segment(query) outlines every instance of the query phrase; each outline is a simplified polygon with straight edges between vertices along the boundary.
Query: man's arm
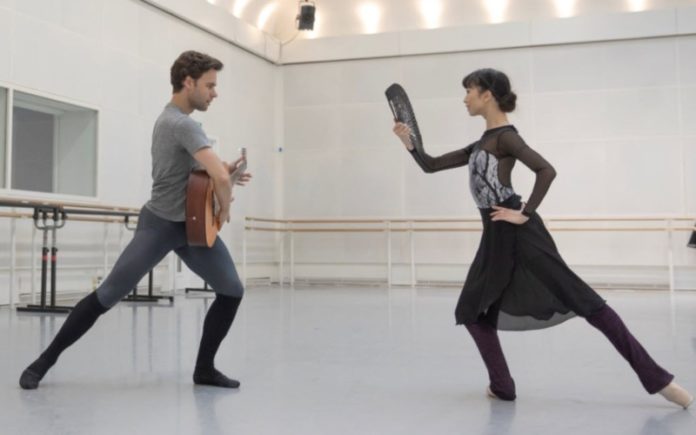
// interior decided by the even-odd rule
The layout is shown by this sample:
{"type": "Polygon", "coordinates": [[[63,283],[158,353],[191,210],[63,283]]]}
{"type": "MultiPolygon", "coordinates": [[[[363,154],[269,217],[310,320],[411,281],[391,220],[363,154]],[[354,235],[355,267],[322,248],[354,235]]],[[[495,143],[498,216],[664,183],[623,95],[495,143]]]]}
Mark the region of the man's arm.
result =
{"type": "Polygon", "coordinates": [[[228,171],[221,160],[217,155],[209,146],[194,153],[192,157],[201,164],[213,181],[214,185],[214,190],[220,209],[218,216],[220,224],[222,224],[229,221],[229,211],[230,207],[232,190],[230,182],[230,176],[228,171]]]}

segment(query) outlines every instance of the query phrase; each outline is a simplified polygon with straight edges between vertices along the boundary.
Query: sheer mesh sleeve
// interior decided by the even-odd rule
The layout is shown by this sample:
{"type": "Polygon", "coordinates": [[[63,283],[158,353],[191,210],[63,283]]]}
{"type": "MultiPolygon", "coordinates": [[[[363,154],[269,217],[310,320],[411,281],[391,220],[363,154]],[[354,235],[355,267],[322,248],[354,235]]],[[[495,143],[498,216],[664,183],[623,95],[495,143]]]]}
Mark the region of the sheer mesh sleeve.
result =
{"type": "Polygon", "coordinates": [[[524,215],[530,215],[535,211],[542,201],[556,175],[556,172],[552,165],[539,154],[527,145],[521,137],[514,131],[506,131],[500,135],[497,146],[499,154],[513,156],[524,164],[536,174],[536,178],[532,192],[523,211],[524,215]]]}
{"type": "Polygon", "coordinates": [[[409,151],[423,171],[427,173],[431,173],[463,166],[467,164],[475,143],[462,149],[450,152],[437,157],[433,157],[424,152],[420,153],[415,149],[409,151]]]}

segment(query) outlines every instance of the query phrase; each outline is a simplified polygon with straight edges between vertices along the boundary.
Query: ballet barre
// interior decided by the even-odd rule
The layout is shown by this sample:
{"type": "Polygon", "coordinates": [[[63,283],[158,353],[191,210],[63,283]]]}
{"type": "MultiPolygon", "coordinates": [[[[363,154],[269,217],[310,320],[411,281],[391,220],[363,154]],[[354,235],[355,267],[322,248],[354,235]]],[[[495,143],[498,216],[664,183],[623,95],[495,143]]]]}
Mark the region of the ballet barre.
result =
{"type": "MultiPolygon", "coordinates": [[[[386,255],[386,281],[388,286],[392,286],[392,233],[407,233],[409,238],[410,256],[410,286],[416,286],[415,233],[476,233],[482,230],[481,217],[450,218],[379,218],[329,219],[314,218],[292,219],[276,219],[257,217],[246,217],[243,235],[242,258],[243,281],[245,285],[248,274],[248,236],[254,233],[280,233],[279,253],[279,282],[285,283],[285,239],[289,238],[289,284],[295,284],[295,238],[297,234],[316,233],[385,233],[386,255]]],[[[673,233],[678,232],[687,232],[696,231],[694,224],[696,216],[655,215],[651,216],[559,216],[545,217],[544,222],[550,232],[662,232],[667,235],[668,249],[667,266],[670,292],[675,290],[674,274],[673,233]]]]}
{"type": "MultiPolygon", "coordinates": [[[[31,297],[34,302],[36,274],[35,239],[37,229],[43,233],[40,301],[38,305],[30,304],[25,307],[17,307],[17,311],[67,313],[72,307],[56,306],[56,272],[57,254],[56,233],[58,229],[63,228],[68,221],[100,223],[104,224],[104,241],[102,276],[106,276],[108,268],[108,251],[106,242],[109,224],[117,223],[129,230],[135,230],[134,223],[139,214],[139,209],[130,207],[91,202],[41,200],[33,198],[0,197],[0,207],[7,207],[14,210],[10,212],[0,212],[0,217],[10,218],[10,235],[9,300],[11,308],[15,306],[16,244],[16,220],[32,219],[34,224],[32,228],[31,257],[31,297]],[[48,237],[49,231],[53,237],[50,252],[51,271],[50,292],[50,302],[46,302],[49,291],[47,284],[49,252],[48,237]],[[33,213],[16,211],[15,209],[33,209],[33,213]]],[[[133,291],[133,295],[125,300],[142,301],[154,301],[163,298],[173,301],[171,296],[158,297],[152,295],[152,271],[150,271],[147,296],[137,295],[137,286],[133,291]]]]}

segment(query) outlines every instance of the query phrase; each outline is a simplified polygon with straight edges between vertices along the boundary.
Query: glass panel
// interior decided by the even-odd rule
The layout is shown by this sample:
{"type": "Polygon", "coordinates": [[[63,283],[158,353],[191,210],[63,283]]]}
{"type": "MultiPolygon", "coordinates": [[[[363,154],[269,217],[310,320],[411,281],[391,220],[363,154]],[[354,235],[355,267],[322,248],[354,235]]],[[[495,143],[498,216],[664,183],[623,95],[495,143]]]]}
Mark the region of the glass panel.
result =
{"type": "Polygon", "coordinates": [[[13,100],[12,163],[12,181],[11,185],[12,189],[86,196],[96,196],[97,111],[20,92],[15,92],[13,100]]]}

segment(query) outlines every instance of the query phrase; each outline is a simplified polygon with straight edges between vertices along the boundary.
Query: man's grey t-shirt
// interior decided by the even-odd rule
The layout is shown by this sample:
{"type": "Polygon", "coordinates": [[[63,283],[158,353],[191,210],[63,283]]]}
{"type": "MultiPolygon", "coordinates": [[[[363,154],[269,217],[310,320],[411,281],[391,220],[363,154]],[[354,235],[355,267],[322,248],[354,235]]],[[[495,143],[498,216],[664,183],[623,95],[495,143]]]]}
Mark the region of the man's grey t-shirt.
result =
{"type": "Polygon", "coordinates": [[[164,219],[172,221],[185,221],[185,205],[188,176],[192,169],[197,166],[196,160],[192,157],[194,153],[201,149],[209,146],[209,142],[199,123],[195,121],[173,104],[169,102],[157,120],[154,127],[152,143],[152,176],[153,180],[151,198],[146,205],[154,214],[164,219]]]}

